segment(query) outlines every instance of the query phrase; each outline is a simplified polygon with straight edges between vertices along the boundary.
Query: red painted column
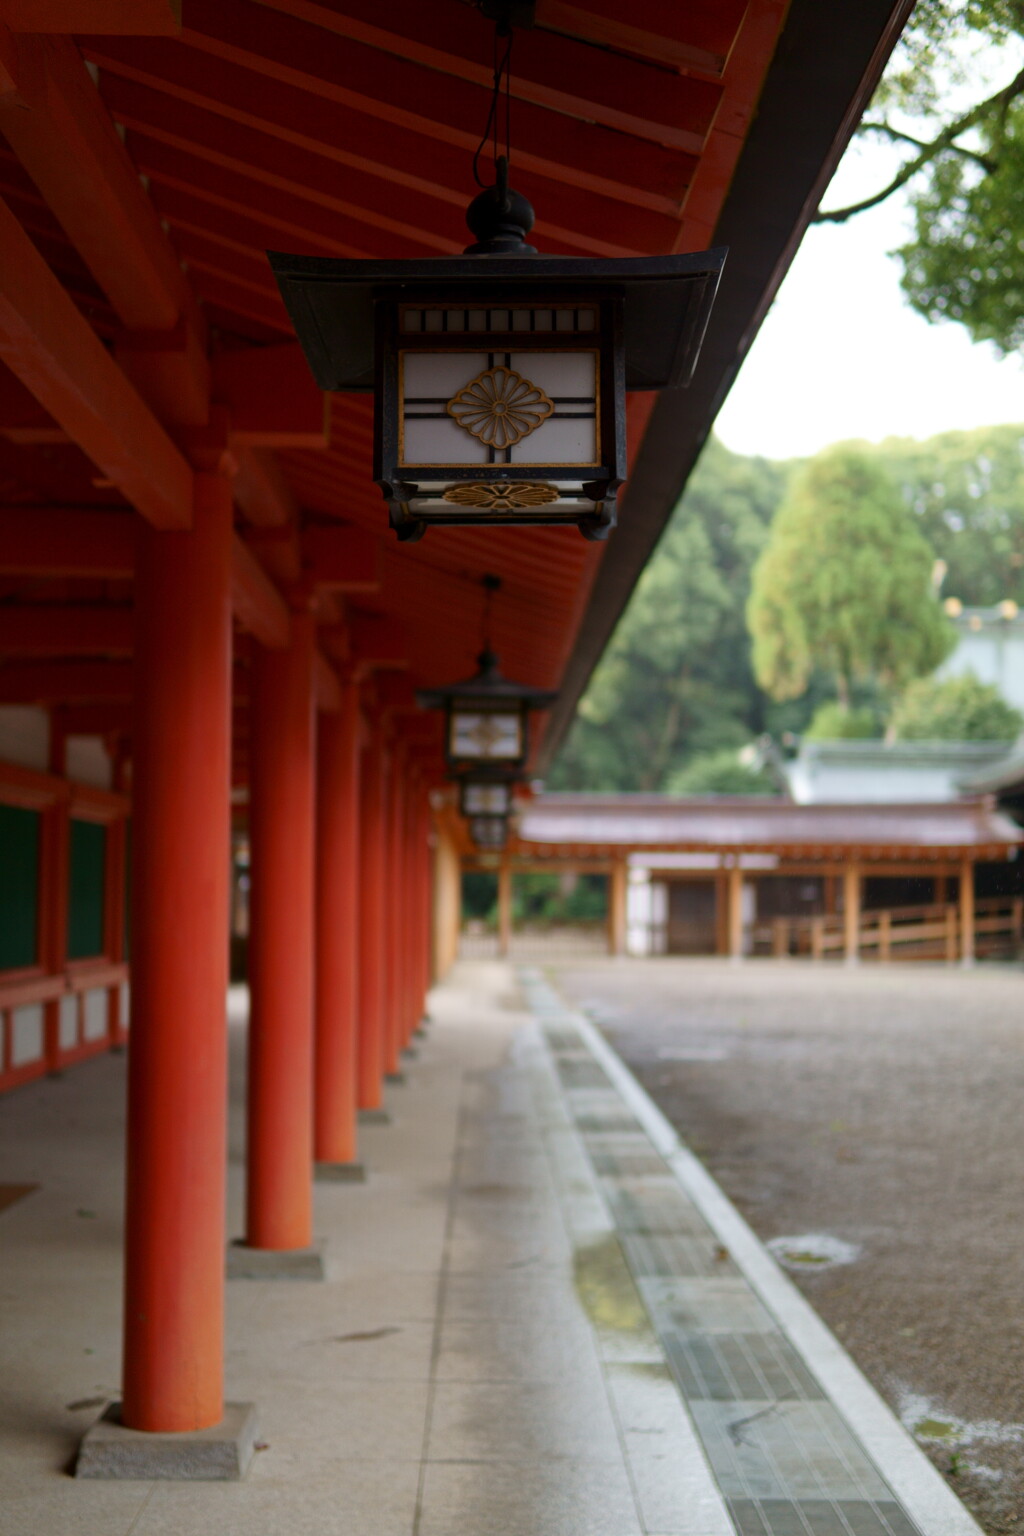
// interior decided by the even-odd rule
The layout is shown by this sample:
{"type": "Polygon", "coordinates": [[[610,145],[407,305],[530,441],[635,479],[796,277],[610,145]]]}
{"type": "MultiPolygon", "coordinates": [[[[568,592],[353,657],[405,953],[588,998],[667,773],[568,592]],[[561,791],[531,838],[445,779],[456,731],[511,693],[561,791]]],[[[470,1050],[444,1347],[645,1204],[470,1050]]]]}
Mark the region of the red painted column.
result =
{"type": "Polygon", "coordinates": [[[253,647],[250,749],[250,819],[251,877],[249,972],[251,995],[248,1120],[247,1245],[280,1251],[307,1248],[312,1242],[312,1110],[314,914],[314,632],[310,614],[292,616],[290,645],[284,650],[253,647]]]}
{"type": "Polygon", "coordinates": [[[405,907],[406,891],[404,862],[403,817],[408,754],[399,741],[392,748],[387,810],[385,903],[388,915],[385,930],[384,988],[386,1029],[385,1040],[385,1070],[387,1074],[399,1074],[400,1056],[402,1046],[403,988],[408,957],[405,940],[405,907]]]}
{"type": "Polygon", "coordinates": [[[191,1432],[216,1424],[223,1416],[222,1392],[227,1070],[226,1017],[231,685],[231,484],[217,475],[196,476],[195,523],[190,532],[156,532],[140,519],[135,583],[136,618],[132,859],[132,1010],[128,1094],[123,1420],[133,1430],[191,1432]]]}
{"type": "Polygon", "coordinates": [[[340,711],[320,714],[318,728],[316,874],[316,960],[314,1114],[314,1157],[320,1163],[350,1163],[356,1159],[358,972],[359,953],[360,721],[358,684],[350,678],[342,682],[342,703],[340,711]]]}
{"type": "Polygon", "coordinates": [[[384,1030],[384,974],[385,956],[386,810],[389,761],[384,744],[384,722],[379,714],[370,718],[369,740],[362,761],[360,795],[360,900],[359,959],[358,1106],[363,1109],[381,1108],[385,1053],[384,1030]]]}

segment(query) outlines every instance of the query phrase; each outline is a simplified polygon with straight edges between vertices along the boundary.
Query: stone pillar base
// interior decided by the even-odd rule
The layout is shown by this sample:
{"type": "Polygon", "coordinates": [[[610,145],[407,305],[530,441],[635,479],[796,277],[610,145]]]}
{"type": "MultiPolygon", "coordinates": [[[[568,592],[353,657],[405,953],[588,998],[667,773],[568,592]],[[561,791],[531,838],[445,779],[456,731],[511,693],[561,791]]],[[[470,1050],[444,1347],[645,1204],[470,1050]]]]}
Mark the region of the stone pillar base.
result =
{"type": "Polygon", "coordinates": [[[221,1423],[204,1430],[179,1433],[161,1433],[129,1429],[121,1423],[121,1405],[113,1402],[82,1439],[75,1467],[75,1477],[112,1480],[238,1480],[245,1475],[254,1453],[257,1431],[256,1409],[252,1403],[227,1403],[221,1423]]]}
{"type": "Polygon", "coordinates": [[[234,1240],[228,1246],[226,1271],[227,1279],[276,1279],[318,1281],[326,1279],[323,1244],[318,1242],[306,1249],[286,1250],[260,1249],[248,1246],[241,1240],[234,1240]]]}
{"type": "Polygon", "coordinates": [[[358,1110],[358,1123],[368,1125],[383,1125],[390,1124],[391,1118],[387,1110],[380,1108],[370,1108],[358,1110]]]}
{"type": "Polygon", "coordinates": [[[343,1163],[317,1162],[314,1166],[314,1180],[320,1183],[362,1183],[366,1181],[366,1173],[364,1165],[358,1162],[343,1163]]]}

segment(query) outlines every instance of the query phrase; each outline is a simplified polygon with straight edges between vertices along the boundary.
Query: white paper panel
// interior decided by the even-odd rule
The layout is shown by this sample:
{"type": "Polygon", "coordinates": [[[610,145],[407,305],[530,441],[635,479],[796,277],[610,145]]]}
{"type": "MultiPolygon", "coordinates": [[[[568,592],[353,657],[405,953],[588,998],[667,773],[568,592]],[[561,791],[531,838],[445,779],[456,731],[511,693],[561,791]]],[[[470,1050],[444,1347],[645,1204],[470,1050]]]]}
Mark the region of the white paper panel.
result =
{"type": "Polygon", "coordinates": [[[108,1028],[108,994],[106,988],[94,988],[86,993],[84,999],[84,1010],[83,1036],[86,1041],[94,1041],[106,1036],[108,1028]]]}
{"type": "Polygon", "coordinates": [[[125,1029],[128,1027],[130,1019],[130,987],[128,983],[123,983],[121,989],[121,1008],[120,1017],[121,1027],[125,1029]]]}
{"type": "Polygon", "coordinates": [[[403,397],[419,397],[448,399],[489,367],[488,354],[484,352],[406,352],[404,356],[403,379],[403,397]]]}
{"type": "Polygon", "coordinates": [[[513,448],[511,458],[513,463],[548,464],[563,464],[567,463],[596,464],[596,424],[594,419],[567,418],[561,419],[556,415],[550,418],[513,448]]]}
{"type": "Polygon", "coordinates": [[[403,464],[434,464],[485,465],[487,461],[487,447],[448,416],[439,420],[418,421],[413,417],[407,417],[405,422],[403,464]]]}
{"type": "Polygon", "coordinates": [[[79,1002],[77,994],[66,994],[60,999],[59,1008],[59,1043],[62,1050],[72,1050],[78,1043],[78,1014],[79,1002]]]}
{"type": "Polygon", "coordinates": [[[44,1053],[44,1008],[42,1004],[24,1005],[11,1011],[11,1066],[17,1067],[41,1060],[44,1053]]]}
{"type": "Polygon", "coordinates": [[[594,401],[597,357],[593,352],[525,352],[510,353],[512,368],[553,397],[564,396],[583,397],[594,401]]]}

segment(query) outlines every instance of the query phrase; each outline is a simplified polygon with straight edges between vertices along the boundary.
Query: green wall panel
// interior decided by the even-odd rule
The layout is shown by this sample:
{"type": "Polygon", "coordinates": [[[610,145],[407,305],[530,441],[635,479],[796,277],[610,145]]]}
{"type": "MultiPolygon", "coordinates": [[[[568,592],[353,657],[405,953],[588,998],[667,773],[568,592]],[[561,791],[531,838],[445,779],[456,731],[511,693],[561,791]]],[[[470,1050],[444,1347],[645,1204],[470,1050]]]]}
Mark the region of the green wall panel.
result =
{"type": "Polygon", "coordinates": [[[68,924],[68,956],[72,959],[89,958],[103,953],[104,935],[104,904],[106,845],[106,827],[96,823],[72,819],[70,825],[70,868],[68,924]]]}
{"type": "Polygon", "coordinates": [[[38,957],[38,923],[41,816],[37,811],[0,804],[0,971],[35,965],[38,957]]]}

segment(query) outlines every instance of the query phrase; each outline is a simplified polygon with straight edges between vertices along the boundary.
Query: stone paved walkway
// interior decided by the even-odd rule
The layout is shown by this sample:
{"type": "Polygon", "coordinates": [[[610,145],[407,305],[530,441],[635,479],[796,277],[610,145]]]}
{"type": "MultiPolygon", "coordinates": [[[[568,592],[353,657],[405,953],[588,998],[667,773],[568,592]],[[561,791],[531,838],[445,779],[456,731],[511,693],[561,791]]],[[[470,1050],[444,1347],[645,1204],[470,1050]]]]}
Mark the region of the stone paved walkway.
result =
{"type": "MultiPolygon", "coordinates": [[[[366,1186],[317,1186],[317,1230],[328,1242],[326,1282],[232,1281],[228,1289],[227,1395],[257,1402],[264,1446],[243,1484],[78,1484],[65,1473],[78,1436],[113,1392],[118,1366],[120,1151],[124,1058],[107,1057],[0,1103],[0,1181],[41,1186],[0,1213],[0,1291],[7,1316],[0,1343],[0,1536],[303,1536],[732,1536],[976,1536],[976,1527],[709,1180],[694,1164],[596,1032],[533,973],[466,964],[434,996],[435,1023],[388,1100],[391,1123],[363,1129],[366,1186]]],[[[235,1034],[230,1237],[241,1225],[241,1019],[235,1034]]]]}

